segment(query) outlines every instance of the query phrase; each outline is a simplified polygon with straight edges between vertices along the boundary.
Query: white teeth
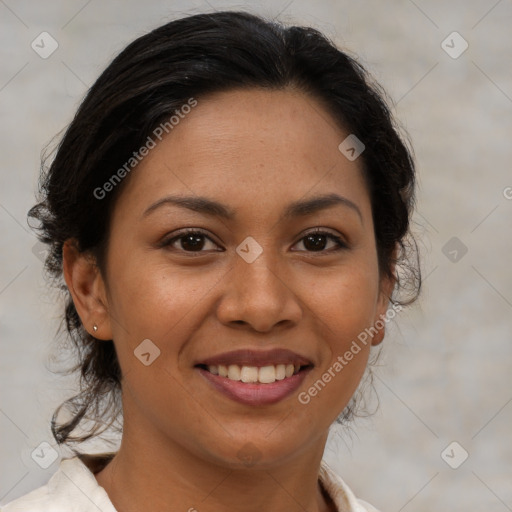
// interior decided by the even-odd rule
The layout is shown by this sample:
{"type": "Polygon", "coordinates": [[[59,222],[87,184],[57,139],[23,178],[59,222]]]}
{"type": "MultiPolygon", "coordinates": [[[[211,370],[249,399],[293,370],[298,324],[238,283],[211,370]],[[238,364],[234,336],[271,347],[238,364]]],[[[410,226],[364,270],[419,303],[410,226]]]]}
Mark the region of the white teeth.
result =
{"type": "Polygon", "coordinates": [[[240,381],[241,379],[241,369],[239,366],[235,365],[229,365],[228,370],[228,378],[231,380],[240,381]]]}
{"type": "Polygon", "coordinates": [[[266,366],[260,368],[258,374],[259,379],[258,379],[260,383],[272,383],[276,381],[276,370],[275,366],[266,366]]]}
{"type": "Polygon", "coordinates": [[[278,364],[280,365],[276,365],[276,380],[283,380],[286,376],[286,366],[283,364],[278,364]]]}
{"type": "Polygon", "coordinates": [[[241,378],[240,380],[245,383],[251,383],[258,382],[258,368],[254,367],[243,366],[240,372],[241,378]]]}
{"type": "Polygon", "coordinates": [[[221,365],[208,365],[208,371],[214,375],[218,375],[235,381],[241,381],[245,383],[261,383],[265,384],[288,378],[297,373],[300,369],[300,365],[286,364],[279,364],[275,365],[270,365],[262,367],[230,365],[229,366],[221,365]]]}

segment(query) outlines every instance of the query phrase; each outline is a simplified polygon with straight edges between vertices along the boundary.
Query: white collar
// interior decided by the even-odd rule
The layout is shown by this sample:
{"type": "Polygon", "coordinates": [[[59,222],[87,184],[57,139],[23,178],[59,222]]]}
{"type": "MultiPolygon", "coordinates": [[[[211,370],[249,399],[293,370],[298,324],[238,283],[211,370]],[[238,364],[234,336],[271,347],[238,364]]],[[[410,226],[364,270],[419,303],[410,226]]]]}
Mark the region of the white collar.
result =
{"type": "MultiPolygon", "coordinates": [[[[75,512],[117,512],[104,488],[99,485],[94,474],[84,461],[76,457],[61,460],[59,468],[46,485],[39,488],[12,502],[12,510],[9,504],[2,508],[3,512],[33,509],[34,512],[48,510],[75,512]]],[[[336,473],[322,460],[319,473],[320,484],[335,504],[337,512],[379,512],[374,508],[365,502],[358,500],[350,489],[336,473]]]]}

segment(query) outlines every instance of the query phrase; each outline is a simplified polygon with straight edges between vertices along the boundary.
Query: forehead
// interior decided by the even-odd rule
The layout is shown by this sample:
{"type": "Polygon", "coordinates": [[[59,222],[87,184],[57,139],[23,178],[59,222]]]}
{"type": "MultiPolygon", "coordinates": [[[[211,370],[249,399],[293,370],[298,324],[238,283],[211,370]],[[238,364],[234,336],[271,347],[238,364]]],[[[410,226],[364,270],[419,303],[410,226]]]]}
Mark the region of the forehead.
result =
{"type": "Polygon", "coordinates": [[[311,193],[318,194],[338,192],[352,200],[364,203],[368,201],[360,161],[350,161],[339,151],[338,146],[349,134],[338,125],[322,105],[311,97],[297,91],[251,89],[222,92],[197,100],[197,106],[184,116],[142,161],[132,173],[120,200],[139,211],[166,193],[209,196],[237,208],[257,204],[260,209],[273,209],[311,193]]]}

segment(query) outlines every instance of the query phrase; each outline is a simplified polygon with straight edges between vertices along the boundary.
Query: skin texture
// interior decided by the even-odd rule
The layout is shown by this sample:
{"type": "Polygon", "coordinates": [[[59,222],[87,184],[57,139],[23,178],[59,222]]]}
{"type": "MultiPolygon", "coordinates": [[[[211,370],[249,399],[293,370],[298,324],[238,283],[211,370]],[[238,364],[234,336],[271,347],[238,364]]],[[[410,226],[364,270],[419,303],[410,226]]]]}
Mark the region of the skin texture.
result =
{"type": "MultiPolygon", "coordinates": [[[[120,451],[109,465],[95,476],[120,512],[140,510],[257,511],[325,511],[334,509],[319,490],[318,471],[330,425],[348,403],[365,371],[370,349],[370,342],[306,405],[299,403],[296,394],[309,388],[349,347],[358,334],[374,324],[386,311],[394,282],[379,275],[369,195],[362,175],[361,160],[348,161],[337,148],[349,133],[338,126],[318,102],[298,91],[236,90],[197,100],[199,105],[157,145],[125,181],[113,212],[104,276],[88,255],[78,253],[70,240],[64,247],[65,278],[84,326],[97,338],[114,341],[123,374],[124,433],[120,451]],[[236,403],[214,389],[193,366],[207,357],[242,348],[288,348],[310,359],[315,364],[298,391],[280,402],[262,407],[236,403]],[[143,215],[150,205],[169,195],[206,196],[234,211],[235,219],[228,220],[167,204],[143,215]],[[360,214],[343,203],[295,218],[280,218],[285,207],[292,202],[335,192],[356,204],[360,214]],[[181,228],[198,228],[208,234],[201,252],[186,251],[179,239],[164,247],[160,242],[172,239],[181,228]],[[337,243],[328,238],[323,251],[313,251],[303,238],[315,227],[341,238],[348,247],[336,251],[337,243]],[[133,352],[143,339],[149,339],[162,351],[150,366],[144,366],[133,352]],[[253,263],[248,263],[234,251],[247,236],[253,237],[264,251],[253,263]],[[240,450],[258,453],[250,467],[240,459],[240,450]]],[[[383,341],[383,329],[371,341],[375,345],[383,341]]]]}

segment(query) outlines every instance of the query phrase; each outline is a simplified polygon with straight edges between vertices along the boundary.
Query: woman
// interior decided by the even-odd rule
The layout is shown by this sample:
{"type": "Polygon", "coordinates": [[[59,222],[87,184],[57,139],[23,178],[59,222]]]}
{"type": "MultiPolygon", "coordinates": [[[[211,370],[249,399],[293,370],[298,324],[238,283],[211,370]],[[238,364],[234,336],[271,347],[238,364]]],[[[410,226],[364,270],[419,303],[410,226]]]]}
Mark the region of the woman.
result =
{"type": "Polygon", "coordinates": [[[118,451],[101,455],[78,453],[64,460],[48,484],[8,504],[3,511],[201,511],[374,511],[374,507],[355,497],[346,484],[321,461],[330,425],[349,420],[356,410],[356,391],[368,366],[370,348],[382,342],[387,321],[405,301],[398,298],[404,286],[413,285],[413,300],[419,289],[419,278],[406,260],[415,176],[411,155],[398,134],[379,87],[370,83],[363,68],[312,28],[282,26],[243,12],[218,12],[175,20],[134,41],[112,62],[89,91],[60,144],[52,164],[42,178],[42,198],[29,214],[41,222],[41,239],[51,248],[45,265],[56,279],[65,279],[67,329],[77,351],[82,381],[81,393],[64,404],[70,416],[62,422],[56,413],[51,424],[56,441],[63,446],[93,438],[123,417],[122,438],[118,451]]]}

